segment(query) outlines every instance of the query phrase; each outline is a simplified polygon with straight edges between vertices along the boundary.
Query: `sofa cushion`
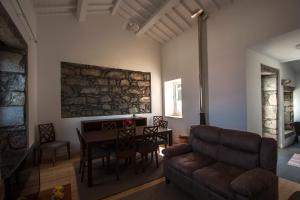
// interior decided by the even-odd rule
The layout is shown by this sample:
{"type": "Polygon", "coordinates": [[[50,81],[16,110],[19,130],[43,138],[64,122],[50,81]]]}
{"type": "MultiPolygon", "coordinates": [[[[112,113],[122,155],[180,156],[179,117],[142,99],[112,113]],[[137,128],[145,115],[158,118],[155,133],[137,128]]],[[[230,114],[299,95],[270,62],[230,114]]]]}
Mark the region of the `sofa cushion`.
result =
{"type": "Polygon", "coordinates": [[[191,130],[190,139],[190,144],[191,144],[194,151],[197,152],[201,153],[214,159],[217,159],[217,155],[219,140],[219,134],[221,129],[216,127],[199,125],[197,126],[192,126],[191,130]]]}
{"type": "Polygon", "coordinates": [[[276,182],[277,176],[270,171],[260,168],[257,168],[250,170],[242,174],[231,182],[231,188],[236,192],[244,196],[250,197],[254,197],[265,190],[267,190],[272,185],[276,182]]]}
{"type": "Polygon", "coordinates": [[[171,157],[170,159],[166,159],[165,162],[166,165],[169,165],[181,172],[185,175],[188,176],[192,176],[192,173],[196,170],[206,166],[214,162],[214,160],[209,157],[206,156],[196,152],[191,152],[189,153],[183,154],[179,156],[171,157]]]}
{"type": "Polygon", "coordinates": [[[227,198],[234,198],[234,193],[230,186],[230,184],[235,178],[239,176],[246,171],[242,169],[231,165],[229,165],[221,162],[217,162],[213,164],[205,167],[198,170],[194,171],[193,176],[194,180],[199,184],[201,184],[213,191],[227,198]]]}
{"type": "Polygon", "coordinates": [[[232,165],[243,168],[248,170],[251,169],[258,167],[259,163],[259,155],[254,153],[250,153],[226,147],[227,146],[220,146],[218,156],[218,161],[219,161],[232,165]]]}

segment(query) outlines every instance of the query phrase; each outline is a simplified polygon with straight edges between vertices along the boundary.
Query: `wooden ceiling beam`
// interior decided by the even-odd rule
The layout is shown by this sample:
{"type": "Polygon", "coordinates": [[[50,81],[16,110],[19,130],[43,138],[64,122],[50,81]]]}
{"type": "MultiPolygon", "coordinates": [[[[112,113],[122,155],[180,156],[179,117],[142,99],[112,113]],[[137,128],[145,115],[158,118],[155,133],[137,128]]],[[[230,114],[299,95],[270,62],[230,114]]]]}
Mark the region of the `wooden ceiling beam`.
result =
{"type": "Polygon", "coordinates": [[[174,39],[172,38],[173,37],[169,35],[162,29],[155,24],[153,27],[155,29],[159,31],[157,32],[159,32],[168,40],[174,39]]]}
{"type": "Polygon", "coordinates": [[[148,32],[149,33],[153,36],[161,42],[159,43],[164,43],[167,41],[165,39],[160,36],[154,31],[151,29],[149,29],[148,32]]]}
{"type": "Polygon", "coordinates": [[[161,20],[159,20],[159,24],[160,23],[165,27],[176,37],[177,35],[176,31],[171,28],[171,27],[161,20]]]}
{"type": "Polygon", "coordinates": [[[177,23],[171,16],[168,15],[170,14],[166,14],[166,18],[171,22],[182,32],[184,32],[184,28],[177,23]]]}
{"type": "Polygon", "coordinates": [[[157,42],[161,44],[162,42],[157,39],[153,36],[147,32],[144,34],[149,38],[155,42],[157,42]]]}
{"type": "Polygon", "coordinates": [[[186,24],[187,24],[187,26],[191,28],[192,26],[188,20],[175,8],[173,8],[174,13],[186,24]]]}
{"type": "Polygon", "coordinates": [[[130,11],[134,13],[135,13],[135,15],[144,20],[146,20],[146,18],[143,14],[139,13],[139,11],[130,4],[125,1],[124,0],[124,5],[128,8],[129,8],[130,11]]]}
{"type": "Polygon", "coordinates": [[[115,2],[112,8],[111,13],[113,15],[114,15],[118,12],[117,11],[121,4],[122,0],[115,0],[115,2]]]}
{"type": "Polygon", "coordinates": [[[147,20],[141,28],[136,34],[138,36],[140,36],[149,30],[158,20],[168,12],[175,6],[179,4],[181,2],[178,0],[169,0],[153,15],[147,20]]]}
{"type": "Polygon", "coordinates": [[[88,4],[88,0],[77,0],[77,10],[76,15],[79,22],[81,22],[85,20],[86,19],[88,4]]]}

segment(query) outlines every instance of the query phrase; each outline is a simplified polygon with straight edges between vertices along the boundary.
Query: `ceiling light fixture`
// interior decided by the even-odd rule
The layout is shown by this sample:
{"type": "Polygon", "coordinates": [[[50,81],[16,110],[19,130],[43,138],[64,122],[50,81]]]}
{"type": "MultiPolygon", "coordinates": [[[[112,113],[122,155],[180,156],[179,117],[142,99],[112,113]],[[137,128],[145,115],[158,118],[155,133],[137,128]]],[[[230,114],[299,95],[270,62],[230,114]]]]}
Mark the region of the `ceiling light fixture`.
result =
{"type": "Polygon", "coordinates": [[[297,44],[296,46],[297,47],[295,48],[300,50],[300,44],[297,44]]]}
{"type": "Polygon", "coordinates": [[[205,11],[202,9],[197,9],[196,11],[192,13],[191,18],[195,18],[203,13],[205,11]]]}

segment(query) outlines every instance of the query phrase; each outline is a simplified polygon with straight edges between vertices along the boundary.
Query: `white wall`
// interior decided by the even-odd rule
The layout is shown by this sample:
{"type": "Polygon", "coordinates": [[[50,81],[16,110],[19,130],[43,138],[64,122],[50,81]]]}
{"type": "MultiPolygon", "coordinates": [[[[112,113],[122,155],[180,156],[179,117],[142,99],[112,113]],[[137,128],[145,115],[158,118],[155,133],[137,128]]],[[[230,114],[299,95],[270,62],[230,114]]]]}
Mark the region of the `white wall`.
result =
{"type": "Polygon", "coordinates": [[[79,23],[74,16],[42,17],[38,17],[38,62],[39,66],[38,71],[38,119],[39,123],[53,122],[55,125],[58,139],[70,140],[74,148],[78,143],[75,128],[80,127],[80,121],[98,118],[125,117],[125,116],[90,117],[80,118],[61,118],[61,95],[60,72],[60,62],[63,61],[109,67],[129,69],[130,70],[139,70],[147,72],[151,72],[152,86],[151,84],[152,100],[152,114],[138,115],[139,116],[147,116],[148,120],[152,115],[160,115],[162,110],[161,99],[161,76],[160,47],[157,43],[138,37],[122,28],[122,22],[118,17],[109,15],[91,15],[83,22],[79,23]]]}
{"type": "MultiPolygon", "coordinates": [[[[296,79],[296,83],[295,88],[293,95],[294,95],[294,121],[295,121],[299,122],[300,120],[300,74],[299,72],[295,74],[296,79]]],[[[300,66],[299,67],[300,69],[300,66]]]]}
{"type": "MultiPolygon", "coordinates": [[[[252,113],[246,114],[248,108],[254,109],[253,112],[258,112],[257,107],[250,107],[255,103],[259,104],[261,102],[253,102],[246,106],[246,99],[246,74],[249,72],[246,69],[246,58],[247,48],[267,39],[296,29],[300,27],[299,19],[300,15],[299,9],[300,5],[300,1],[296,0],[257,0],[245,1],[239,0],[223,8],[210,16],[207,23],[208,41],[208,59],[209,93],[209,118],[211,124],[229,128],[246,129],[246,116],[252,115],[252,113]]],[[[249,122],[254,132],[259,132],[260,128],[255,122],[249,122]]],[[[254,80],[250,84],[258,85],[254,80]]]]}
{"type": "Polygon", "coordinates": [[[198,35],[197,30],[197,26],[194,26],[192,29],[184,33],[175,39],[166,44],[162,48],[162,80],[165,81],[182,78],[182,105],[183,119],[173,118],[167,118],[170,128],[174,129],[174,135],[176,140],[179,134],[188,135],[189,133],[189,129],[191,125],[199,124],[200,119],[199,118],[200,109],[199,106],[199,80],[198,57],[198,46],[197,39],[198,35]]]}
{"type": "Polygon", "coordinates": [[[295,74],[291,68],[282,63],[275,59],[262,54],[251,49],[248,49],[246,55],[246,90],[247,94],[246,98],[247,102],[247,130],[262,135],[262,107],[261,82],[261,66],[262,64],[279,70],[278,95],[279,101],[279,116],[278,120],[279,130],[279,145],[282,147],[285,143],[283,135],[284,129],[284,106],[283,87],[281,84],[281,79],[287,79],[292,81],[291,85],[295,85],[295,74]]]}
{"type": "MultiPolygon", "coordinates": [[[[1,0],[1,2],[5,8],[16,25],[21,34],[24,38],[28,46],[28,87],[28,92],[27,96],[28,104],[28,142],[29,146],[34,142],[36,133],[37,115],[37,87],[36,89],[37,83],[37,47],[25,21],[21,16],[16,3],[15,0],[1,0]]],[[[34,9],[31,1],[22,1],[21,4],[24,10],[25,14],[32,29],[35,35],[36,33],[36,18],[34,9]]]]}

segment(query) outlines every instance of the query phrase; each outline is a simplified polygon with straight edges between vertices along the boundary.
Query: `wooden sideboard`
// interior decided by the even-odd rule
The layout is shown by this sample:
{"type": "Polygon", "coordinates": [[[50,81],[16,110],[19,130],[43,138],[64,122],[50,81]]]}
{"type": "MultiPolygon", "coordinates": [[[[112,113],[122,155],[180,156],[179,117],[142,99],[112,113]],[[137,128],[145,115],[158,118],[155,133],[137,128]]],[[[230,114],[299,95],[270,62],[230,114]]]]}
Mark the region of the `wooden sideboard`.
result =
{"type": "Polygon", "coordinates": [[[147,118],[143,117],[137,117],[133,118],[123,118],[109,119],[91,120],[85,121],[81,121],[81,128],[82,132],[96,131],[100,131],[102,128],[102,123],[105,121],[112,121],[116,123],[116,128],[123,128],[124,126],[124,122],[129,120],[133,120],[135,124],[135,126],[147,126],[147,118]]]}

